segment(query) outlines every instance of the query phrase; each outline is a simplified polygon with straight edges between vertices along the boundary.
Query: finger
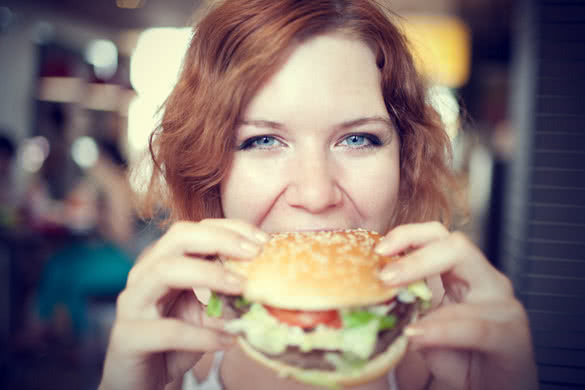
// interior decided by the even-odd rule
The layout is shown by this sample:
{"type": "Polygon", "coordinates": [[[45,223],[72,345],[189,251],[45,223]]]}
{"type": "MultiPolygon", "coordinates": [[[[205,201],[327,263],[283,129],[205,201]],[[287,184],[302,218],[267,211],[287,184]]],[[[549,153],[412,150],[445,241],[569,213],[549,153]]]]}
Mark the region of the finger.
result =
{"type": "Polygon", "coordinates": [[[263,247],[255,241],[251,241],[236,231],[219,226],[212,226],[211,222],[206,225],[188,222],[182,222],[174,225],[169,230],[154,246],[144,253],[131,270],[128,276],[128,285],[133,284],[135,280],[139,280],[149,273],[152,265],[162,261],[166,258],[189,254],[202,256],[218,254],[238,259],[251,258],[257,255],[263,247]]]}
{"type": "Polygon", "coordinates": [[[473,318],[467,318],[456,322],[442,323],[436,323],[431,326],[422,327],[421,323],[408,328],[405,333],[409,338],[418,348],[435,347],[465,349],[476,350],[484,352],[493,352],[495,348],[501,348],[501,343],[503,339],[502,335],[507,329],[500,324],[495,323],[491,323],[483,319],[473,318]]]}
{"type": "Polygon", "coordinates": [[[184,290],[174,304],[170,310],[169,317],[171,317],[179,319],[196,326],[202,326],[215,329],[222,330],[226,324],[226,320],[222,318],[207,316],[205,310],[195,296],[192,291],[184,290]]]}
{"type": "MultiPolygon", "coordinates": [[[[245,280],[240,276],[227,271],[221,264],[184,256],[182,256],[153,264],[150,268],[150,272],[145,272],[143,278],[135,281],[121,293],[117,303],[121,315],[144,317],[139,314],[150,308],[156,308],[157,304],[173,291],[180,290],[190,290],[194,287],[205,287],[215,291],[219,291],[228,294],[241,294],[245,280]]],[[[151,316],[160,314],[149,311],[151,316]]]]}
{"type": "Polygon", "coordinates": [[[521,303],[515,298],[498,301],[494,301],[483,303],[463,303],[446,305],[427,313],[414,324],[417,326],[427,326],[427,324],[447,322],[462,320],[469,318],[478,318],[499,323],[503,323],[522,322],[527,321],[526,313],[521,303]]]}
{"type": "Polygon", "coordinates": [[[175,255],[191,254],[200,256],[215,255],[222,255],[242,259],[251,258],[257,255],[262,248],[262,244],[245,236],[233,230],[220,226],[215,226],[211,223],[206,224],[187,222],[180,222],[173,225],[165,235],[160,239],[158,243],[149,253],[149,258],[166,257],[175,255]]]}
{"type": "Polygon", "coordinates": [[[460,304],[445,306],[425,316],[405,329],[405,333],[416,348],[449,348],[473,350],[491,353],[514,350],[523,350],[526,345],[530,345],[528,324],[523,310],[520,304],[513,300],[487,304],[460,304]]]}
{"type": "Polygon", "coordinates": [[[125,350],[140,354],[174,351],[211,351],[229,348],[235,341],[235,336],[224,332],[203,327],[196,327],[174,319],[160,319],[153,320],[125,321],[116,325],[112,330],[112,345],[123,345],[125,350]]]}
{"type": "Polygon", "coordinates": [[[198,301],[202,303],[203,305],[207,305],[211,296],[212,292],[209,288],[201,287],[194,287],[193,290],[198,301]]]}
{"type": "Polygon", "coordinates": [[[182,307],[179,307],[179,316],[178,318],[194,325],[220,330],[223,330],[228,320],[222,317],[210,317],[206,314],[206,310],[198,303],[195,305],[191,304],[194,302],[187,302],[188,298],[186,297],[191,297],[191,299],[196,299],[191,291],[184,291],[180,301],[177,303],[182,307]]]}
{"type": "Polygon", "coordinates": [[[429,222],[413,224],[401,225],[391,230],[377,245],[375,250],[378,254],[386,256],[392,256],[397,255],[409,249],[421,247],[433,241],[447,237],[449,233],[447,229],[439,222],[429,222]]]}
{"type": "Polygon", "coordinates": [[[209,317],[206,313],[202,311],[200,321],[201,325],[205,327],[222,331],[224,330],[225,326],[229,321],[221,318],[211,317],[209,317]]]}
{"type": "Polygon", "coordinates": [[[412,348],[421,352],[436,379],[449,385],[454,388],[473,387],[484,382],[487,378],[474,375],[480,373],[477,365],[471,365],[468,369],[464,369],[464,361],[473,362],[481,362],[482,370],[499,373],[496,378],[490,378],[490,388],[527,389],[535,389],[536,369],[532,347],[531,335],[525,310],[516,299],[486,304],[460,304],[443,307],[425,317],[405,330],[412,348]],[[459,386],[458,377],[467,381],[466,386],[459,386]],[[453,373],[463,373],[460,377],[453,373]]]}
{"type": "Polygon", "coordinates": [[[380,278],[389,284],[396,285],[406,284],[430,276],[442,274],[445,290],[450,294],[473,301],[482,301],[490,299],[509,297],[513,295],[513,291],[510,281],[492,266],[483,255],[463,234],[457,232],[449,234],[446,238],[435,241],[405,256],[397,261],[387,264],[380,273],[380,278]]]}
{"type": "Polygon", "coordinates": [[[445,296],[445,291],[442,280],[439,274],[426,278],[426,284],[430,289],[432,293],[431,304],[431,308],[436,308],[442,303],[445,296]]]}
{"type": "Polygon", "coordinates": [[[512,360],[498,359],[491,359],[479,358],[471,351],[435,348],[420,351],[428,368],[431,372],[434,383],[439,383],[449,389],[474,389],[478,388],[495,389],[514,389],[535,390],[539,388],[536,382],[536,369],[526,356],[512,360]],[[485,372],[497,373],[497,375],[486,375],[485,372]]]}

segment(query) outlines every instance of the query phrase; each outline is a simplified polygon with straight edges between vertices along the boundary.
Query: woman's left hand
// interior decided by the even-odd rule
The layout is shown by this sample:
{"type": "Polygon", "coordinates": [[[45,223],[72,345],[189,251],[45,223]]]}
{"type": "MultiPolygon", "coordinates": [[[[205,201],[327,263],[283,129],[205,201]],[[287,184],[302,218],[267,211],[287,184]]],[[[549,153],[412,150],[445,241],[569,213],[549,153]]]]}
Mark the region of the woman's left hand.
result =
{"type": "Polygon", "coordinates": [[[414,324],[404,331],[409,337],[411,348],[419,351],[432,375],[432,388],[472,389],[527,390],[537,389],[537,377],[528,318],[522,304],[515,298],[512,285],[508,278],[493,267],[480,251],[464,234],[457,232],[451,233],[439,222],[432,222],[399,226],[390,231],[377,246],[376,251],[384,255],[395,255],[408,250],[407,255],[385,267],[379,276],[388,284],[401,285],[418,280],[439,276],[445,291],[434,291],[434,307],[414,324]]]}

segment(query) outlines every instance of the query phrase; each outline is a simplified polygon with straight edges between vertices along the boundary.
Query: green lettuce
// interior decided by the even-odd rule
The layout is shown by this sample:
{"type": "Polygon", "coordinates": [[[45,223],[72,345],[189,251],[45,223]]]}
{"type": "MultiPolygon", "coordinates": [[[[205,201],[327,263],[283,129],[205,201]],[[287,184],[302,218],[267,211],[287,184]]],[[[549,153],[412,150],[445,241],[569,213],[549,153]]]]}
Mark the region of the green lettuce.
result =
{"type": "Polygon", "coordinates": [[[383,315],[377,314],[371,311],[363,310],[353,310],[349,311],[342,312],[342,317],[343,323],[345,328],[352,328],[362,326],[367,324],[377,319],[379,324],[378,331],[392,329],[396,324],[397,318],[393,315],[383,315]]]}
{"type": "Polygon", "coordinates": [[[350,353],[364,359],[368,358],[374,351],[378,333],[382,322],[378,316],[366,322],[353,324],[354,326],[341,329],[331,328],[321,324],[309,332],[304,332],[301,328],[288,325],[279,321],[271,315],[267,311],[261,304],[253,303],[249,311],[238,319],[232,321],[226,325],[226,331],[233,333],[244,333],[248,342],[256,348],[266,353],[275,355],[284,352],[288,346],[297,346],[301,351],[306,352],[315,349],[320,349],[332,351],[337,350],[350,353]]]}
{"type": "Polygon", "coordinates": [[[247,308],[253,303],[242,297],[238,297],[235,301],[234,306],[235,304],[236,308],[237,308],[242,310],[247,308]]]}
{"type": "Polygon", "coordinates": [[[325,360],[332,364],[332,365],[336,367],[336,371],[343,372],[356,370],[362,368],[368,361],[368,359],[364,359],[354,355],[348,352],[342,354],[336,353],[325,353],[325,360]]]}
{"type": "Polygon", "coordinates": [[[415,296],[419,298],[423,301],[430,301],[432,298],[432,292],[425,282],[421,281],[416,282],[412,283],[411,284],[407,286],[407,290],[413,294],[415,296]]]}
{"type": "Polygon", "coordinates": [[[220,317],[222,314],[222,308],[223,304],[222,302],[215,292],[212,292],[207,306],[206,312],[209,317],[220,317]]]}

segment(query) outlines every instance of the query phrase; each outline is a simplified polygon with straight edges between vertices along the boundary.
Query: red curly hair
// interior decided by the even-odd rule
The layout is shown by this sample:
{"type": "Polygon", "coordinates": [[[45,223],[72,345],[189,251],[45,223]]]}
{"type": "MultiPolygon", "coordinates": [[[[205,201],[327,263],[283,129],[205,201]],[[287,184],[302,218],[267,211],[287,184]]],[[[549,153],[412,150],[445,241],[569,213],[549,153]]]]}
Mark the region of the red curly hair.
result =
{"type": "Polygon", "coordinates": [[[438,220],[448,224],[451,213],[450,193],[456,184],[450,165],[450,141],[436,112],[427,102],[425,82],[415,68],[405,37],[391,19],[391,14],[373,0],[226,0],[215,4],[197,24],[176,86],[164,104],[164,112],[160,125],[150,137],[150,152],[155,167],[148,188],[147,205],[159,204],[168,210],[168,221],[223,217],[218,186],[227,174],[235,147],[235,131],[246,107],[265,81],[275,73],[287,58],[293,45],[319,34],[340,31],[365,42],[374,49],[381,74],[381,88],[387,110],[397,129],[401,140],[400,162],[401,178],[399,193],[399,209],[394,211],[394,224],[438,220]]]}

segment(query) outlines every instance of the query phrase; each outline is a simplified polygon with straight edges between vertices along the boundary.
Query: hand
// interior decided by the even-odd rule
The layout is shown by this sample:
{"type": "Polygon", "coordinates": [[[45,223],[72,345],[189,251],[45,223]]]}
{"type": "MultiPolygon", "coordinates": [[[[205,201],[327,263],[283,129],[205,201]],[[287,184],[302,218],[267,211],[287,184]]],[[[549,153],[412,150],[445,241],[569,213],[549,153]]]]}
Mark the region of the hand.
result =
{"type": "Polygon", "coordinates": [[[255,256],[268,238],[267,234],[244,222],[224,219],[175,223],[157,243],[145,251],[128,276],[127,286],[118,298],[116,318],[111,334],[100,390],[135,390],[162,389],[168,384],[182,377],[186,371],[195,365],[205,352],[228,348],[233,342],[233,336],[223,332],[223,320],[206,316],[203,305],[196,299],[193,288],[206,288],[229,294],[240,294],[244,283],[241,278],[225,270],[220,263],[204,260],[204,256],[221,255],[244,259],[255,256]]]}
{"type": "Polygon", "coordinates": [[[537,389],[536,371],[527,316],[520,302],[515,298],[511,282],[491,265],[479,250],[460,232],[451,233],[438,222],[399,226],[388,233],[377,246],[376,252],[386,255],[395,255],[408,250],[408,255],[382,269],[380,276],[387,284],[400,285],[426,278],[438,277],[444,288],[437,288],[437,283],[428,283],[434,291],[433,308],[417,322],[406,329],[412,349],[419,351],[432,375],[432,388],[469,389],[528,390],[537,389]]]}

